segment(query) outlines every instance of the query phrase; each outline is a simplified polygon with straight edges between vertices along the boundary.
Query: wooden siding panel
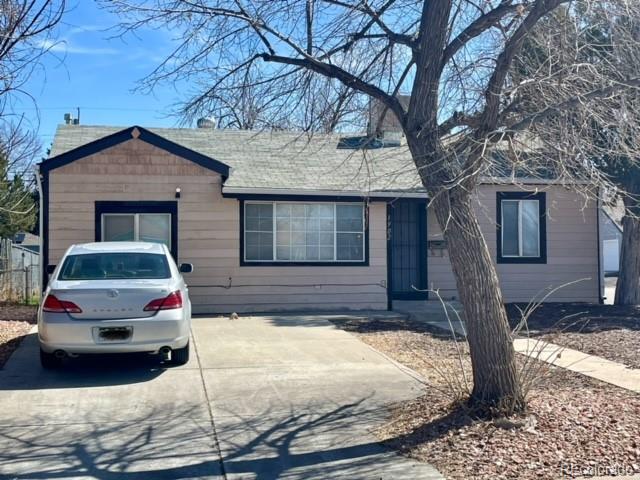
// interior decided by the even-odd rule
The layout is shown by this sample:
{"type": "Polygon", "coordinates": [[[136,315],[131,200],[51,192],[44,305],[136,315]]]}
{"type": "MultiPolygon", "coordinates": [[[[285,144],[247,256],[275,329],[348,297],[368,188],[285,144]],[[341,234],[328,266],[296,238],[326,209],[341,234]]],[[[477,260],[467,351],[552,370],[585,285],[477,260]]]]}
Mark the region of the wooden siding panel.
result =
{"type": "MultiPolygon", "coordinates": [[[[549,186],[540,190],[546,192],[548,216],[547,223],[547,250],[548,256],[546,264],[499,264],[497,268],[504,297],[507,302],[528,302],[535,298],[539,299],[551,290],[566,285],[549,297],[547,301],[574,301],[595,302],[599,301],[597,218],[595,202],[588,202],[579,194],[558,186],[549,186]]],[[[500,191],[523,191],[514,186],[493,186],[485,185],[480,188],[475,200],[479,222],[492,256],[496,259],[496,193],[500,191]]],[[[434,252],[429,255],[429,288],[438,289],[444,298],[457,298],[456,286],[446,250],[442,254],[434,252]]],[[[430,240],[442,239],[442,234],[432,211],[428,213],[428,235],[430,240]]]]}
{"type": "Polygon", "coordinates": [[[237,200],[222,198],[220,189],[221,179],[218,174],[138,140],[132,140],[51,171],[50,176],[50,236],[49,245],[50,263],[57,263],[70,244],[95,241],[94,202],[98,200],[135,201],[146,200],[175,201],[175,187],[181,187],[181,197],[178,201],[179,261],[194,263],[194,273],[184,275],[190,286],[194,313],[254,312],[298,310],[386,309],[386,204],[373,202],[370,207],[370,267],[308,267],[304,266],[280,267],[239,267],[239,205],[237,200]]]}

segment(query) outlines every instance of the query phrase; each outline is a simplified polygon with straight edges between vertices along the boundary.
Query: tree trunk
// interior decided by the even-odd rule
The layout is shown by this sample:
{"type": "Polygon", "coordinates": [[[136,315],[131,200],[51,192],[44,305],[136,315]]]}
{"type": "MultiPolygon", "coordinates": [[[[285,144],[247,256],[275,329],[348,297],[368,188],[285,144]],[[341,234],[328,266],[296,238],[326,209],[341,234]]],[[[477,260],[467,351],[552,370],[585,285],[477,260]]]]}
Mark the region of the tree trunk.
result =
{"type": "Polygon", "coordinates": [[[615,296],[615,305],[636,305],[640,304],[640,219],[636,216],[627,214],[623,219],[623,225],[622,244],[620,254],[620,267],[615,296]]]}
{"type": "Polygon", "coordinates": [[[493,415],[520,412],[525,409],[525,402],[516,364],[511,334],[495,267],[478,222],[471,200],[470,194],[458,186],[433,197],[432,205],[448,246],[449,255],[465,317],[473,371],[474,383],[470,404],[482,413],[493,415]]]}

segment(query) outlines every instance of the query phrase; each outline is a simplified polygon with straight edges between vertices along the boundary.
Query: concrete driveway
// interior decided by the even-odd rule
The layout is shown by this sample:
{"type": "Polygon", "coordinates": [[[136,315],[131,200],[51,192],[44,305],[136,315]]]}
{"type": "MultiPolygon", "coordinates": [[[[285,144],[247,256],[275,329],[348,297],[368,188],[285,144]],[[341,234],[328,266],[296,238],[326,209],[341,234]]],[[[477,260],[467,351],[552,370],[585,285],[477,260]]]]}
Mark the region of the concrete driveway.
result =
{"type": "Polygon", "coordinates": [[[421,479],[442,478],[432,467],[399,456],[381,447],[370,432],[386,418],[385,404],[418,395],[422,385],[407,371],[347,333],[333,327],[325,318],[316,316],[242,317],[238,319],[194,318],[192,359],[184,367],[164,369],[147,357],[77,359],[59,372],[44,372],[39,365],[35,335],[29,336],[0,373],[0,478],[55,479],[59,478],[144,479],[228,478],[233,479],[340,479],[421,479]]]}

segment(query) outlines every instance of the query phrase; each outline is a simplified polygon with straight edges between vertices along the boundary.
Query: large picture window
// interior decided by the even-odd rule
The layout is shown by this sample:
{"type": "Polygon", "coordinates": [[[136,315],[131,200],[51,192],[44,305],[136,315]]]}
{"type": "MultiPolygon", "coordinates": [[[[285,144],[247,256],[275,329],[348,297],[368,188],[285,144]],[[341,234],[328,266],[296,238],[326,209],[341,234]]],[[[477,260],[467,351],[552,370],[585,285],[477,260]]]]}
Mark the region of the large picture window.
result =
{"type": "Polygon", "coordinates": [[[323,263],[364,263],[366,258],[365,233],[365,209],[363,203],[318,203],[282,202],[244,202],[244,249],[243,256],[244,262],[323,263]]]}
{"type": "Polygon", "coordinates": [[[499,192],[498,197],[498,232],[498,263],[546,263],[545,193],[536,194],[524,192],[499,192]]]}

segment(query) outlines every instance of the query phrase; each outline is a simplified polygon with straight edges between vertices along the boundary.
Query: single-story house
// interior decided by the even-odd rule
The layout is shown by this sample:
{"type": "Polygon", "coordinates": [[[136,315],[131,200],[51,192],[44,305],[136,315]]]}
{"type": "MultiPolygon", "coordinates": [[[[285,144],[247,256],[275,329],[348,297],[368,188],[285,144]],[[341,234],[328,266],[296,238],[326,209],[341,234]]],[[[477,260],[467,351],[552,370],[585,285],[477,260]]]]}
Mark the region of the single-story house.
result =
{"type": "MultiPolygon", "coordinates": [[[[458,296],[449,260],[448,251],[406,147],[392,142],[387,148],[355,149],[337,136],[276,132],[235,131],[206,128],[158,128],[61,125],[57,131],[49,158],[38,165],[42,198],[43,265],[55,264],[72,243],[115,240],[146,240],[166,242],[177,260],[194,264],[194,272],[185,276],[196,313],[368,309],[389,309],[395,301],[435,299],[433,289],[447,300],[458,296]]],[[[550,181],[521,179],[521,186],[496,178],[481,185],[475,195],[479,219],[497,268],[506,302],[525,302],[540,298],[552,289],[568,283],[548,297],[548,301],[600,302],[602,295],[598,207],[573,191],[550,181]]]]}

